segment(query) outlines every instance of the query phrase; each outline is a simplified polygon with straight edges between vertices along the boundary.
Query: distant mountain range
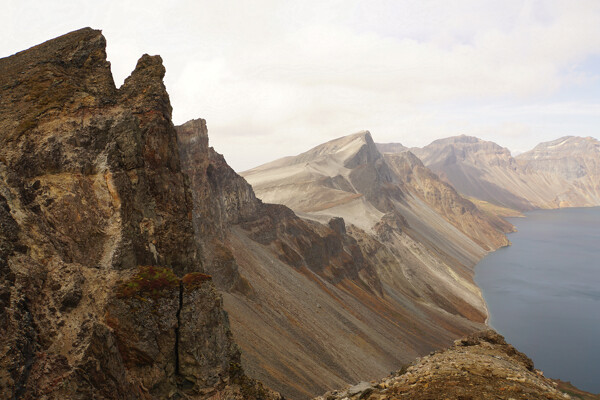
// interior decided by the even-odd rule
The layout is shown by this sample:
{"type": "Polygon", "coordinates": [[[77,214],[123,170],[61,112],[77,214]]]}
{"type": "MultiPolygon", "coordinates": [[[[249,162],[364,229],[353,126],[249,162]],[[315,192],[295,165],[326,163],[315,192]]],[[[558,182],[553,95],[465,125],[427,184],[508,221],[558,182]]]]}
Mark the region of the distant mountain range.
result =
{"type": "MultiPolygon", "coordinates": [[[[522,211],[540,208],[583,207],[600,205],[600,143],[597,139],[571,136],[540,144],[533,149],[516,157],[512,157],[510,151],[492,142],[484,141],[474,137],[459,136],[437,140],[422,148],[409,149],[422,160],[424,164],[437,174],[440,178],[454,186],[463,195],[496,205],[522,211]]],[[[390,144],[381,146],[390,150],[390,144]]]]}

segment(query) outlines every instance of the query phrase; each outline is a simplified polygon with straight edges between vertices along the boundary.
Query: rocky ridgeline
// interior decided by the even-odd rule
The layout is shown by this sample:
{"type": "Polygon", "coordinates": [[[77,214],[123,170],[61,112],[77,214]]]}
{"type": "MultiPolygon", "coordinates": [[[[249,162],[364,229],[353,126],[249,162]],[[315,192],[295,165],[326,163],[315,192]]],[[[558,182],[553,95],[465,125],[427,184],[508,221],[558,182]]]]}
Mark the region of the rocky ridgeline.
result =
{"type": "MultiPolygon", "coordinates": [[[[435,352],[418,359],[411,365],[380,381],[372,382],[363,382],[343,390],[329,392],[315,400],[391,400],[408,399],[415,400],[448,399],[520,399],[524,400],[545,399],[565,400],[573,398],[559,389],[560,382],[544,377],[541,371],[534,369],[533,361],[505,342],[504,338],[492,330],[476,333],[455,342],[454,346],[447,350],[435,352]]],[[[592,395],[588,398],[597,398],[592,395]]]]}
{"type": "Polygon", "coordinates": [[[208,146],[208,133],[205,120],[199,119],[190,121],[176,128],[178,136],[183,170],[190,178],[194,204],[193,218],[198,240],[205,250],[203,254],[208,268],[222,290],[246,291],[249,286],[238,273],[238,268],[225,239],[230,228],[235,225],[241,226],[253,240],[261,244],[271,246],[278,259],[297,269],[305,267],[335,284],[346,278],[358,281],[370,290],[381,293],[381,285],[372,265],[363,256],[355,240],[346,233],[344,220],[340,218],[332,221],[330,227],[298,218],[292,210],[282,205],[264,203],[257,198],[251,186],[226,163],[223,156],[208,146]]]}
{"type": "MultiPolygon", "coordinates": [[[[491,142],[472,137],[463,135],[437,140],[422,148],[409,149],[415,154],[432,170],[462,194],[493,205],[521,211],[544,208],[579,207],[599,206],[600,202],[600,186],[598,177],[600,173],[600,143],[597,139],[570,136],[539,144],[532,150],[513,157],[509,150],[491,142]]],[[[390,150],[402,149],[398,146],[393,147],[386,145],[390,150]]]]}
{"type": "Polygon", "coordinates": [[[484,249],[492,251],[500,247],[509,245],[509,241],[503,233],[514,232],[514,226],[497,216],[486,214],[470,201],[462,196],[450,185],[440,179],[413,154],[409,150],[397,153],[385,153],[384,157],[389,166],[400,178],[406,190],[421,198],[449,222],[463,232],[484,249]]]}
{"type": "Polygon", "coordinates": [[[175,128],[171,121],[171,106],[162,79],[165,72],[160,57],[144,55],[120,90],[115,87],[106,57],[105,40],[99,31],[86,28],[60,37],[0,61],[0,398],[58,399],[122,398],[276,398],[275,394],[245,376],[240,364],[240,353],[233,342],[220,297],[204,270],[192,223],[192,197],[180,165],[175,128]]]}

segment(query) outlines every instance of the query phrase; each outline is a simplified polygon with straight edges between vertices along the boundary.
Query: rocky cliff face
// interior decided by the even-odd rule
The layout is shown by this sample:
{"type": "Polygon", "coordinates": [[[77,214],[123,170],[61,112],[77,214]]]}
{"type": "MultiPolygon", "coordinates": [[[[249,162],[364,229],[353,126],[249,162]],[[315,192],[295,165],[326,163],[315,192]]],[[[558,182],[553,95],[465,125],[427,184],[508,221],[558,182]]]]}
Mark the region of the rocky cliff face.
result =
{"type": "Polygon", "coordinates": [[[219,297],[203,270],[191,220],[192,198],[180,165],[175,129],[171,122],[171,107],[162,80],[165,72],[160,57],[144,55],[120,89],[115,88],[106,57],[104,36],[88,27],[50,41],[0,61],[0,361],[0,398],[173,398],[184,396],[203,398],[226,393],[238,399],[250,392],[263,399],[272,395],[242,373],[239,352],[233,343],[219,297]]]}
{"type": "Polygon", "coordinates": [[[417,196],[430,206],[454,226],[464,233],[486,250],[493,250],[509,244],[508,240],[502,233],[512,232],[514,228],[511,224],[498,217],[484,213],[471,202],[460,195],[452,186],[441,180],[430,170],[411,152],[407,151],[399,153],[388,153],[384,155],[387,163],[402,181],[406,190],[417,196]]]}
{"type": "Polygon", "coordinates": [[[453,186],[464,195],[496,205],[520,211],[525,211],[537,208],[550,208],[600,205],[598,186],[598,141],[592,138],[567,137],[538,145],[534,150],[513,158],[508,150],[493,143],[464,135],[435,141],[421,149],[411,149],[423,162],[444,180],[453,186]]]}
{"type": "Polygon", "coordinates": [[[575,137],[571,136],[562,138],[549,142],[541,143],[532,150],[516,157],[517,161],[523,165],[526,171],[536,173],[542,173],[554,178],[566,181],[567,185],[556,196],[554,205],[558,207],[581,206],[600,206],[600,142],[592,137],[575,137]]]}
{"type": "Polygon", "coordinates": [[[520,399],[526,400],[541,399],[552,399],[559,400],[575,398],[594,399],[598,397],[573,388],[569,388],[562,382],[546,378],[541,371],[535,369],[532,361],[525,355],[506,342],[503,337],[492,331],[482,331],[455,342],[454,346],[447,350],[436,352],[419,359],[412,365],[397,372],[382,380],[373,382],[363,382],[347,389],[330,392],[315,400],[357,399],[376,400],[409,399],[413,400],[430,399],[520,399]],[[573,397],[566,393],[567,390],[575,395],[573,397]]]}

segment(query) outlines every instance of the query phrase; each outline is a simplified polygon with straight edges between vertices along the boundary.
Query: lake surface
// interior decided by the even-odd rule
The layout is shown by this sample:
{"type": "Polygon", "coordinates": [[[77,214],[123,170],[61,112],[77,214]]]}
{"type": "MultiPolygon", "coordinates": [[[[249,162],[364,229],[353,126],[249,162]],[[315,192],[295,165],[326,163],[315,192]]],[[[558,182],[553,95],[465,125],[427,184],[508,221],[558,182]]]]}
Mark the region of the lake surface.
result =
{"type": "Polygon", "coordinates": [[[526,214],[526,218],[510,218],[519,231],[508,236],[513,245],[498,250],[484,258],[476,267],[475,280],[481,289],[489,309],[491,326],[504,336],[510,343],[533,359],[536,368],[540,369],[549,377],[570,381],[581,389],[600,394],[600,208],[578,208],[570,209],[535,211],[526,214]]]}

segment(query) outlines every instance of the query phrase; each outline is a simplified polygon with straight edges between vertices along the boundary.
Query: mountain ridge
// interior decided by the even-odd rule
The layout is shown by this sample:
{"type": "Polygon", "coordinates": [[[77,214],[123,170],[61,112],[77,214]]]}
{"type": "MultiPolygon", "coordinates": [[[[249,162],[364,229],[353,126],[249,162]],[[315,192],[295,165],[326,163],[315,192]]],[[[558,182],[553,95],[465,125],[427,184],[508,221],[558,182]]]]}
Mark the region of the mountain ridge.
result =
{"type": "Polygon", "coordinates": [[[538,208],[552,208],[600,205],[600,200],[597,179],[600,169],[597,164],[599,141],[591,137],[566,136],[552,141],[538,144],[534,149],[513,157],[509,150],[494,143],[463,135],[437,140],[422,148],[410,149],[431,169],[465,196],[521,211],[526,211],[538,208]]]}
{"type": "MultiPolygon", "coordinates": [[[[240,183],[244,190],[226,190],[219,195],[229,204],[240,204],[236,196],[252,199],[254,211],[242,219],[232,219],[216,226],[227,226],[220,240],[235,268],[220,270],[249,283],[243,291],[234,285],[220,286],[232,324],[233,333],[245,356],[245,368],[274,388],[297,398],[306,398],[342,383],[407,362],[409,354],[417,354],[447,342],[459,332],[477,330],[484,318],[481,311],[455,294],[450,301],[430,287],[428,300],[418,300],[417,291],[402,273],[397,256],[371,235],[339,218],[327,219],[322,223],[301,219],[285,206],[263,203],[251,194],[252,188],[240,177],[232,177],[233,171],[225,164],[214,163],[222,158],[202,139],[190,139],[190,135],[207,139],[207,129],[204,121],[191,121],[179,127],[181,157],[191,182],[196,205],[194,218],[201,222],[211,213],[208,201],[200,201],[215,183],[226,177],[240,183]],[[393,296],[385,289],[383,279],[391,274],[395,287],[393,296]],[[417,318],[416,314],[425,315],[441,324],[444,328],[437,327],[417,318]],[[351,348],[359,337],[362,346],[345,355],[341,348],[351,348]],[[263,365],[278,365],[288,373],[286,377],[263,365]],[[349,371],[346,365],[360,355],[362,360],[349,371]],[[273,332],[264,332],[268,321],[279,328],[273,332]],[[392,338],[402,338],[406,343],[400,346],[392,338]],[[256,338],[266,335],[271,339],[267,342],[256,338]],[[406,308],[406,303],[411,304],[412,311],[406,308]]],[[[374,160],[363,146],[372,146],[364,132],[350,138],[330,142],[327,146],[346,153],[334,162],[342,168],[345,161],[354,159],[357,153],[366,160],[374,160]]],[[[331,161],[332,157],[319,149],[304,157],[303,163],[291,162],[293,174],[297,172],[295,165],[304,166],[309,158],[320,162],[324,159],[331,161]]],[[[401,255],[417,265],[422,262],[405,250],[401,255]]],[[[207,262],[209,270],[216,277],[221,273],[212,269],[218,264],[207,262]]],[[[398,220],[392,216],[389,222],[393,226],[398,220]]],[[[210,235],[201,240],[211,243],[210,235]]],[[[240,187],[235,184],[222,187],[240,187]]]]}
{"type": "Polygon", "coordinates": [[[143,55],[121,88],[116,89],[106,57],[106,42],[100,31],[84,28],[0,60],[0,226],[0,398],[88,399],[93,398],[145,399],[177,397],[204,398],[218,394],[234,399],[253,397],[273,400],[281,397],[247,376],[240,366],[240,353],[232,338],[228,320],[210,277],[205,275],[192,225],[192,196],[179,163],[176,133],[171,120],[171,106],[163,81],[165,70],[160,57],[143,55]]]}

